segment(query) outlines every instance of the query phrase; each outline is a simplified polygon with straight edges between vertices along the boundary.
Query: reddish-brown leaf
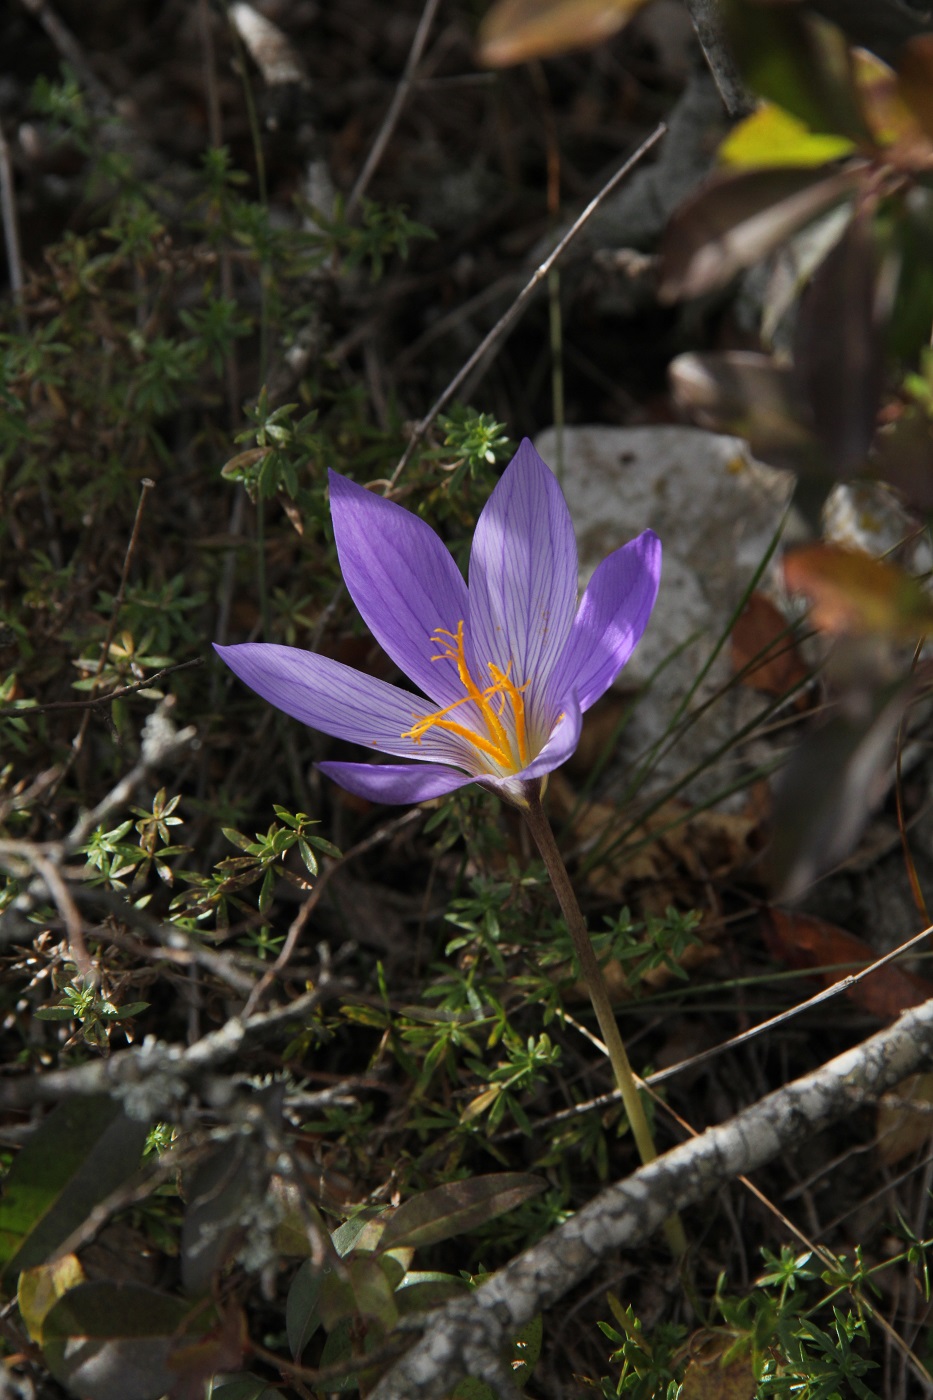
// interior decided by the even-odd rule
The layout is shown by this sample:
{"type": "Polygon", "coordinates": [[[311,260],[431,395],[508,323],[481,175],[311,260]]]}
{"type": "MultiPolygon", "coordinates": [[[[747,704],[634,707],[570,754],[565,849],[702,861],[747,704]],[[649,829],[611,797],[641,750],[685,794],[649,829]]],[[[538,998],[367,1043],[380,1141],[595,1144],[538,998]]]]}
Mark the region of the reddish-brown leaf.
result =
{"type": "Polygon", "coordinates": [[[817,544],[788,551],[783,564],[785,581],[789,592],[803,594],[811,603],[810,621],[818,629],[833,635],[863,636],[880,635],[909,643],[933,630],[933,604],[914,578],[898,567],[862,552],[831,544],[817,544]]]}
{"type": "MultiPolygon", "coordinates": [[[[885,160],[902,167],[923,167],[933,156],[933,148],[912,105],[910,92],[892,69],[874,54],[860,48],[854,53],[856,83],[860,102],[869,127],[876,142],[885,149],[885,160]]],[[[933,72],[926,76],[927,85],[933,80],[933,72]]]]}
{"type": "MultiPolygon", "coordinates": [[[[734,625],[731,636],[732,663],[736,671],[741,673],[742,684],[775,696],[783,696],[806,681],[809,673],[801,658],[788,623],[777,607],[764,595],[756,591],[751,594],[745,607],[734,625]]],[[[800,696],[797,704],[805,703],[805,698],[800,696]]]]}
{"type": "Polygon", "coordinates": [[[919,125],[928,139],[933,141],[933,34],[927,33],[915,37],[905,44],[898,63],[899,95],[908,107],[911,116],[919,125]]]}
{"type": "MultiPolygon", "coordinates": [[[[868,944],[840,927],[817,917],[771,907],[762,915],[762,926],[766,943],[772,955],[791,967],[820,969],[818,976],[824,986],[830,986],[849,973],[856,971],[876,960],[878,955],[868,944]]],[[[845,994],[863,1009],[883,1020],[893,1020],[905,1010],[933,997],[933,983],[890,963],[848,989],[845,994]]]]}

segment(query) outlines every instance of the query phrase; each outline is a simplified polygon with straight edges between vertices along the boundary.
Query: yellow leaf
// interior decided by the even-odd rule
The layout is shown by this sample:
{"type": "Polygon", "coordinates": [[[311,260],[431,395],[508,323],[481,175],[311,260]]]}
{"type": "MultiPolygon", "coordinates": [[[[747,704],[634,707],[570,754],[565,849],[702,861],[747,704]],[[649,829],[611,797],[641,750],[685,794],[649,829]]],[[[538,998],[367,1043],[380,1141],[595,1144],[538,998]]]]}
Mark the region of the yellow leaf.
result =
{"type": "Polygon", "coordinates": [[[475,1119],[492,1106],[501,1093],[501,1086],[493,1085],[476,1096],[464,1109],[461,1115],[460,1123],[467,1123],[475,1119]]]}
{"type": "Polygon", "coordinates": [[[575,48],[593,46],[608,38],[624,25],[647,0],[496,0],[481,25],[478,38],[480,62],[491,67],[505,67],[532,59],[555,55],[575,48]]]}
{"type": "Polygon", "coordinates": [[[20,1313],[32,1340],[38,1344],[42,1344],[42,1323],[54,1304],[68,1291],[85,1281],[85,1274],[78,1258],[73,1254],[66,1254],[50,1263],[39,1265],[21,1272],[18,1279],[17,1298],[20,1313]]]}
{"type": "Polygon", "coordinates": [[[851,154],[855,148],[854,143],[846,137],[833,134],[811,132],[802,121],[775,104],[763,101],[757,109],[734,128],[720,146],[718,153],[720,162],[731,167],[747,168],[800,166],[805,167],[818,166],[851,154]]]}

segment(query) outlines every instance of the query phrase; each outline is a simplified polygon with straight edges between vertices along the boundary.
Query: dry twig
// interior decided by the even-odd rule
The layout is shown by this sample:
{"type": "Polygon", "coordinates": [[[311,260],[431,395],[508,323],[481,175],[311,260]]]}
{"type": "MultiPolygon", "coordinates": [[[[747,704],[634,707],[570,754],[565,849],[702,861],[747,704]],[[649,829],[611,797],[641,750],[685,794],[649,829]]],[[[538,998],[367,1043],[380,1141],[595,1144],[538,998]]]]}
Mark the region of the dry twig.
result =
{"type": "Polygon", "coordinates": [[[590,201],[547,257],[542,261],[511,305],[435,401],[423,419],[415,426],[406,448],[387,485],[386,494],[390,494],[419,444],[438,415],[475,368],[498,342],[503,340],[539,287],[570,245],[604,201],[657,144],[668,130],[663,121],[623,164],[590,201]]]}
{"type": "Polygon", "coordinates": [[[435,1314],[425,1335],[372,1391],[372,1400],[440,1400],[464,1373],[488,1380],[501,1396],[514,1394],[500,1385],[502,1349],[511,1337],[541,1310],[552,1305],[594,1270],[603,1258],[646,1241],[671,1213],[695,1205],[738,1176],[746,1174],[858,1108],[876,1101],[884,1092],[933,1059],[933,999],[906,1013],[893,1025],[806,1076],[769,1095],[734,1118],[687,1141],[599,1195],[559,1229],[514,1260],[473,1294],[457,1299],[435,1314]]]}
{"type": "Polygon", "coordinates": [[[379,131],[347,201],[346,218],[351,217],[363,195],[380,161],[397,122],[412,85],[438,6],[440,0],[426,0],[404,71],[379,131]]]}

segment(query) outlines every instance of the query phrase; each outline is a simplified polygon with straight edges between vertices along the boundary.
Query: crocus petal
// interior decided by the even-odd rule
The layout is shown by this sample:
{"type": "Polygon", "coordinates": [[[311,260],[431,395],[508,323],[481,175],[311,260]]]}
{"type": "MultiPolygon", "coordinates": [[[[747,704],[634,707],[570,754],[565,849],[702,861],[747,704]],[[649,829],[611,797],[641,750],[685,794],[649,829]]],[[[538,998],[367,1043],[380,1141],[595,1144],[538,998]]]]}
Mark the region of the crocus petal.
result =
{"type": "Polygon", "coordinates": [[[241,680],[282,711],[323,733],[406,759],[464,765],[464,743],[441,729],[431,729],[418,744],[401,737],[429,706],[417,696],[326,657],[297,648],[273,644],[247,643],[233,646],[214,646],[220,656],[241,680]]]}
{"type": "Polygon", "coordinates": [[[506,799],[524,806],[525,784],[554,770],[567,760],[577,747],[581,730],[582,716],[575,694],[571,693],[566,699],[564,712],[543,749],[527,768],[507,777],[500,778],[478,774],[476,782],[506,799]]]}
{"type": "Polygon", "coordinates": [[[544,747],[531,764],[517,776],[524,781],[543,776],[563,764],[574,752],[579,741],[582,722],[582,714],[576,693],[572,691],[564,698],[564,713],[544,747]]]}
{"type": "Polygon", "coordinates": [[[451,703],[462,695],[455,664],[449,659],[431,660],[440,650],[431,637],[439,627],[455,635],[459,621],[467,619],[469,605],[466,585],[452,557],[436,533],[421,518],[332,471],[329,475],[332,517],[341,571],[355,605],[375,638],[390,657],[440,707],[451,703]]]}
{"type": "Polygon", "coordinates": [[[533,732],[544,722],[541,706],[549,677],[566,644],[574,614],[577,584],[577,551],[571,516],[556,478],[526,438],[493,491],[478,520],[469,565],[470,621],[467,642],[471,670],[480,684],[488,684],[488,663],[495,663],[518,687],[528,685],[524,700],[533,732]]]}
{"type": "Polygon", "coordinates": [[[645,629],[657,596],[661,570],[661,543],[652,530],[646,530],[634,540],[616,550],[598,565],[583,596],[566,649],[550,680],[549,699],[555,707],[563,704],[563,691],[575,687],[582,712],[586,711],[608,688],[628,659],[645,629]]]}
{"type": "Polygon", "coordinates": [[[318,764],[320,771],[351,793],[374,802],[389,804],[417,803],[449,793],[474,781],[472,777],[452,768],[434,764],[416,765],[411,764],[391,765],[329,761],[318,764]]]}

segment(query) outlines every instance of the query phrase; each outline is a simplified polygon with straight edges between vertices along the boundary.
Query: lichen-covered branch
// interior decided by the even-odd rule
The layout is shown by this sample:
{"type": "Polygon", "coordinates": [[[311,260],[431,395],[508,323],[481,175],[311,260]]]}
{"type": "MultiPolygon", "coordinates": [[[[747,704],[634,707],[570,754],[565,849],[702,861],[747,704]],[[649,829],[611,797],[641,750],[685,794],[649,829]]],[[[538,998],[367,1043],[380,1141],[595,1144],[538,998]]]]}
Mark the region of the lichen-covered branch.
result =
{"type": "Polygon", "coordinates": [[[611,1254],[642,1243],[672,1214],[707,1198],[726,1183],[765,1164],[807,1136],[877,1098],[908,1075],[933,1059],[933,1003],[933,999],[903,1015],[895,1024],[804,1077],[771,1094],[732,1119],[683,1144],[601,1193],[562,1227],[516,1259],[475,1292],[440,1310],[423,1337],[377,1385],[371,1400],[437,1400],[448,1393],[461,1375],[490,1376],[508,1339],[542,1309],[553,1305],[611,1254]]]}
{"type": "Polygon", "coordinates": [[[66,1098],[109,1093],[120,1099],[130,1116],[150,1119],[167,1113],[184,1098],[190,1085],[199,1085],[209,1100],[216,1094],[228,1101],[232,1090],[230,1083],[216,1078],[216,1073],[240,1052],[294,1026],[301,1026],[322,1002],[347,990],[346,984],[322,974],[316,987],[288,1004],[244,1018],[230,1017],[222,1026],[186,1048],[149,1037],[140,1045],[75,1067],[0,1083],[0,1108],[29,1107],[39,1103],[53,1103],[66,1098]]]}

